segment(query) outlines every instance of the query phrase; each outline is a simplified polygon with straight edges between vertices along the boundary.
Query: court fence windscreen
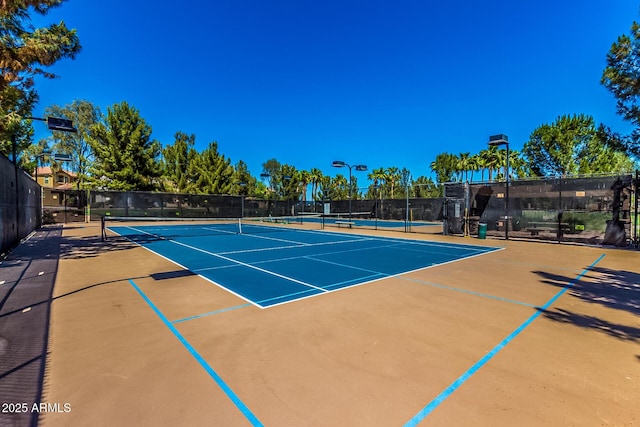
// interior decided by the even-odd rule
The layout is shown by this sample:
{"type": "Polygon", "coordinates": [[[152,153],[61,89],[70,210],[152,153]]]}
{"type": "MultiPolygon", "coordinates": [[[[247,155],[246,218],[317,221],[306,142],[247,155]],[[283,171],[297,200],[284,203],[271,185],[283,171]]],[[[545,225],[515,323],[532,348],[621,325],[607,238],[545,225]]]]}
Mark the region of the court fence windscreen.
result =
{"type": "Polygon", "coordinates": [[[21,168],[17,167],[5,156],[0,153],[0,255],[7,252],[42,224],[41,209],[41,187],[25,172],[21,168]]]}
{"type": "Polygon", "coordinates": [[[306,201],[298,200],[277,200],[227,195],[203,195],[145,192],[62,190],[44,189],[44,222],[99,221],[101,217],[199,218],[288,218],[283,221],[322,224],[322,227],[343,227],[421,233],[474,236],[478,237],[486,231],[486,236],[515,238],[623,246],[638,245],[638,173],[632,174],[570,178],[533,179],[510,181],[507,189],[506,182],[472,183],[457,182],[444,184],[444,198],[422,198],[366,199],[306,201]]]}
{"type": "Polygon", "coordinates": [[[522,238],[620,246],[638,246],[638,171],[635,176],[630,174],[592,177],[538,179],[509,181],[508,188],[506,182],[473,184],[465,183],[449,183],[445,185],[445,198],[443,230],[445,234],[478,235],[480,228],[486,229],[486,236],[522,238]]]}

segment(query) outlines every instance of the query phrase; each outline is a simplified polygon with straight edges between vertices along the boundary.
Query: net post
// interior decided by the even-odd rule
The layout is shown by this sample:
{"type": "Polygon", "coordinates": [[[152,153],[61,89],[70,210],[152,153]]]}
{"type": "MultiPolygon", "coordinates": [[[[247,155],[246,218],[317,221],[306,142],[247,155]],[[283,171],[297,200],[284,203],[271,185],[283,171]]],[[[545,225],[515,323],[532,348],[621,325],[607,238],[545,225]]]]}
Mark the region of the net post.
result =
{"type": "Polygon", "coordinates": [[[242,229],[242,218],[238,218],[238,234],[243,234],[242,229]]]}

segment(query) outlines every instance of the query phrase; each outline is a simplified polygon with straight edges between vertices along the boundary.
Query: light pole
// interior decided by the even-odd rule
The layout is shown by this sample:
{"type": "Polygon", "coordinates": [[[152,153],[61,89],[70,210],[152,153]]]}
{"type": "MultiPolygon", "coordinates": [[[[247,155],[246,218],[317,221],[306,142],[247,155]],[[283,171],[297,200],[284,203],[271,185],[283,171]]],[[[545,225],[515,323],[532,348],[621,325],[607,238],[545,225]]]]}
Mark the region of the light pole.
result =
{"type": "Polygon", "coordinates": [[[352,194],[353,190],[352,183],[352,168],[355,168],[356,171],[367,171],[367,166],[362,164],[356,165],[350,165],[342,161],[337,160],[332,163],[332,167],[348,167],[349,171],[349,221],[351,221],[352,213],[352,194]]]}
{"type": "MultiPolygon", "coordinates": [[[[20,223],[20,200],[18,180],[18,164],[17,160],[18,156],[17,137],[15,131],[11,136],[13,160],[14,166],[14,176],[16,188],[15,197],[16,225],[15,229],[16,231],[16,241],[19,242],[21,238],[20,223]]],[[[45,121],[49,129],[65,132],[70,132],[77,133],[77,129],[73,125],[72,121],[67,119],[52,117],[43,118],[31,117],[27,117],[23,119],[45,121]]]]}
{"type": "Polygon", "coordinates": [[[506,173],[505,196],[505,206],[506,210],[505,223],[505,239],[509,239],[508,235],[510,215],[509,212],[509,170],[510,172],[509,164],[509,160],[510,154],[509,147],[508,136],[503,134],[499,134],[490,136],[488,144],[490,146],[496,146],[506,145],[506,173]]]}
{"type": "Polygon", "coordinates": [[[282,178],[283,184],[284,184],[286,180],[286,186],[284,187],[282,192],[287,201],[287,210],[285,216],[286,217],[292,214],[291,211],[291,199],[289,191],[290,184],[292,177],[289,175],[283,175],[282,178]]]}
{"type": "Polygon", "coordinates": [[[266,198],[267,200],[267,212],[266,212],[269,216],[271,215],[270,208],[270,200],[269,196],[272,189],[271,186],[271,176],[270,174],[265,172],[266,173],[261,173],[260,176],[262,180],[267,180],[268,185],[267,190],[266,198]]]}
{"type": "Polygon", "coordinates": [[[405,232],[410,232],[411,227],[410,222],[410,213],[409,192],[409,188],[412,184],[411,176],[409,171],[405,168],[403,171],[403,175],[402,177],[405,184],[406,196],[405,224],[405,232]]]}
{"type": "MultiPolygon", "coordinates": [[[[43,152],[39,154],[34,156],[34,157],[36,161],[35,174],[35,181],[39,186],[38,181],[38,174],[39,162],[39,158],[51,155],[51,153],[47,151],[43,151],[43,152]]],[[[44,190],[43,186],[40,186],[40,195],[41,205],[40,209],[41,213],[41,218],[42,218],[44,211],[44,190]]]]}
{"type": "Polygon", "coordinates": [[[39,161],[38,159],[46,156],[50,156],[52,154],[51,153],[47,151],[43,151],[43,152],[34,156],[36,163],[35,174],[35,178],[36,184],[38,181],[38,173],[39,161]]]}
{"type": "Polygon", "coordinates": [[[378,198],[379,184],[377,179],[375,179],[373,189],[374,187],[374,205],[375,225],[375,230],[377,230],[378,214],[378,198]]]}

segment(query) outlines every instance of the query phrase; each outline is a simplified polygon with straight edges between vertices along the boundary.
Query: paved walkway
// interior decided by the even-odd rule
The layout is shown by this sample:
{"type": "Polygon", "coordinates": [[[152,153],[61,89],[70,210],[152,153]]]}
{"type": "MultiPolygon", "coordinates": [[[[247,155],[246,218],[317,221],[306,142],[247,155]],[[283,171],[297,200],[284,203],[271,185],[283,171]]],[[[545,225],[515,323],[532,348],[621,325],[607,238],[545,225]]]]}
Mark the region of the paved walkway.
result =
{"type": "Polygon", "coordinates": [[[39,405],[45,382],[45,366],[49,334],[49,326],[51,299],[58,267],[62,232],[62,226],[50,226],[37,231],[10,253],[8,257],[0,262],[0,406],[0,426],[37,426],[39,413],[34,405],[39,405]]]}

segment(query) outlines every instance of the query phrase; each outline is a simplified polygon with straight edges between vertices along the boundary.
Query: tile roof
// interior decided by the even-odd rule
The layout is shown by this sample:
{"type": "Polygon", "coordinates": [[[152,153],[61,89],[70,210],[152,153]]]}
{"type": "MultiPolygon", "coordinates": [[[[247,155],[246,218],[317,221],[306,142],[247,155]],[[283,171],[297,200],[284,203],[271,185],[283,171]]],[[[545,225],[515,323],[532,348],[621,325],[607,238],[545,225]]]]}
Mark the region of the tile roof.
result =
{"type": "MultiPolygon", "coordinates": [[[[52,175],[52,172],[51,167],[47,166],[43,167],[39,167],[37,168],[37,172],[39,176],[52,175]]],[[[64,173],[70,176],[75,178],[77,176],[74,172],[66,170],[60,170],[60,172],[64,173]]]]}

